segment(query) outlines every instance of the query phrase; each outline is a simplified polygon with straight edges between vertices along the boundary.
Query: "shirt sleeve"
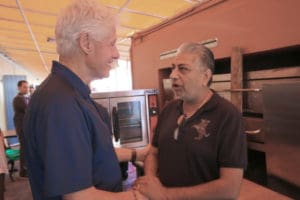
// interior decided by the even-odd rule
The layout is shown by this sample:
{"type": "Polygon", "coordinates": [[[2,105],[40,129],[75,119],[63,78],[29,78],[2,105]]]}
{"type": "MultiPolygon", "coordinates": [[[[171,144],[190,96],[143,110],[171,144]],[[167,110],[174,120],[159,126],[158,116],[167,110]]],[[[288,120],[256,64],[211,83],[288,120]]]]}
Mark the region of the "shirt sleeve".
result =
{"type": "Polygon", "coordinates": [[[153,136],[151,144],[155,147],[158,148],[159,144],[159,134],[161,131],[161,130],[165,128],[166,123],[172,123],[173,118],[176,114],[177,116],[177,111],[178,101],[174,101],[170,102],[165,106],[160,114],[159,113],[157,124],[154,130],[154,136],[153,136]],[[168,122],[164,121],[167,120],[168,122]]]}
{"type": "Polygon", "coordinates": [[[162,113],[158,116],[158,119],[157,124],[154,130],[154,133],[151,144],[155,147],[158,148],[158,143],[159,133],[161,128],[162,120],[163,116],[162,116],[165,112],[163,109],[162,113]]]}
{"type": "Polygon", "coordinates": [[[46,107],[40,128],[39,130],[43,129],[43,132],[39,133],[37,140],[38,152],[40,152],[40,156],[44,166],[44,183],[46,196],[50,197],[57,196],[81,190],[92,186],[92,167],[93,151],[91,142],[91,138],[84,115],[78,104],[74,101],[52,103],[52,104],[46,107]]]}
{"type": "Polygon", "coordinates": [[[244,128],[243,119],[241,115],[238,111],[234,111],[227,115],[226,116],[223,124],[221,136],[219,142],[219,161],[220,167],[245,168],[245,169],[247,165],[247,153],[246,136],[244,132],[244,128]]]}

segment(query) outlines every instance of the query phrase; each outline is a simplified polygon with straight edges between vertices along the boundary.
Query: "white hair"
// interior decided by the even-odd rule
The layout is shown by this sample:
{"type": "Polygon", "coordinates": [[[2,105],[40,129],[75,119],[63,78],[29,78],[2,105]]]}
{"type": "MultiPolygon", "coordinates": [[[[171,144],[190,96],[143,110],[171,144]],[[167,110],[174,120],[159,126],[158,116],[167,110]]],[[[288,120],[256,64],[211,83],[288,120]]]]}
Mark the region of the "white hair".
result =
{"type": "Polygon", "coordinates": [[[93,0],[74,0],[71,4],[61,11],[58,17],[55,29],[55,33],[57,48],[57,53],[60,55],[71,55],[78,50],[78,43],[77,41],[81,33],[87,33],[94,39],[98,41],[102,40],[108,36],[110,30],[116,26],[116,16],[112,13],[110,9],[100,4],[93,0]]]}

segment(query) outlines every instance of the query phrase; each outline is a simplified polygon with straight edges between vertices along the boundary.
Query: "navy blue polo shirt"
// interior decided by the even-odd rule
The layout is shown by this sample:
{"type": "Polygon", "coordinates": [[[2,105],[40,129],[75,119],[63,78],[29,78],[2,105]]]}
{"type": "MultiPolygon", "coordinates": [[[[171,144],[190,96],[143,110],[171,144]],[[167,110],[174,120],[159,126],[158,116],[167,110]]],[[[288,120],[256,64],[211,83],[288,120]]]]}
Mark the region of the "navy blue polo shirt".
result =
{"type": "Polygon", "coordinates": [[[51,73],[36,90],[32,97],[26,113],[24,125],[26,159],[28,164],[28,170],[33,197],[38,200],[53,199],[62,199],[62,195],[95,186],[96,188],[108,191],[121,191],[121,175],[119,165],[112,143],[111,136],[110,125],[105,122],[103,111],[97,107],[89,95],[90,91],[87,85],[84,84],[80,78],[67,68],[59,63],[54,61],[51,73]]]}

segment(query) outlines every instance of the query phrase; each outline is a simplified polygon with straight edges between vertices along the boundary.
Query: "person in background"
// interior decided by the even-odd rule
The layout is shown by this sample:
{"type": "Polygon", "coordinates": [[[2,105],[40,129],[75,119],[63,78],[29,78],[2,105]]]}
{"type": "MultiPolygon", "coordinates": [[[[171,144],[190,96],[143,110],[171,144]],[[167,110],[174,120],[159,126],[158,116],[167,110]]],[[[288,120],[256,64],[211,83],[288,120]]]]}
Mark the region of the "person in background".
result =
{"type": "Polygon", "coordinates": [[[34,200],[59,200],[64,199],[68,200],[119,199],[126,200],[147,199],[137,191],[131,190],[122,193],[122,179],[118,161],[123,161],[137,158],[137,160],[144,158],[145,152],[119,148],[115,150],[112,143],[110,128],[110,123],[108,124],[106,118],[107,113],[102,112],[90,96],[89,83],[95,79],[108,77],[112,62],[120,56],[116,46],[116,18],[109,9],[92,0],[75,0],[59,14],[55,29],[55,35],[59,57],[59,61],[53,61],[51,73],[39,86],[33,94],[26,113],[24,126],[26,147],[26,156],[28,163],[28,173],[34,200]]]}
{"type": "Polygon", "coordinates": [[[27,95],[29,90],[28,83],[26,80],[20,80],[17,85],[18,89],[18,94],[14,97],[13,102],[14,115],[13,119],[16,132],[17,133],[20,145],[20,169],[19,173],[20,177],[27,177],[27,173],[25,161],[24,146],[24,141],[23,124],[24,118],[28,103],[29,103],[29,96],[27,95]]]}
{"type": "Polygon", "coordinates": [[[4,141],[4,137],[2,132],[0,128],[0,200],[4,200],[5,182],[5,174],[8,174],[8,169],[6,156],[5,151],[4,141]]]}
{"type": "Polygon", "coordinates": [[[246,141],[241,113],[229,102],[221,97],[209,88],[212,81],[212,75],[214,71],[214,59],[213,54],[208,48],[197,43],[184,43],[178,48],[178,53],[173,62],[170,77],[172,81],[172,87],[177,99],[169,103],[160,114],[154,137],[147,157],[145,161],[145,176],[138,179],[133,187],[151,199],[235,199],[239,196],[240,187],[243,176],[243,169],[245,169],[247,164],[246,141]]]}
{"type": "Polygon", "coordinates": [[[30,85],[29,88],[29,92],[30,98],[32,96],[35,90],[35,89],[34,85],[30,85]]]}

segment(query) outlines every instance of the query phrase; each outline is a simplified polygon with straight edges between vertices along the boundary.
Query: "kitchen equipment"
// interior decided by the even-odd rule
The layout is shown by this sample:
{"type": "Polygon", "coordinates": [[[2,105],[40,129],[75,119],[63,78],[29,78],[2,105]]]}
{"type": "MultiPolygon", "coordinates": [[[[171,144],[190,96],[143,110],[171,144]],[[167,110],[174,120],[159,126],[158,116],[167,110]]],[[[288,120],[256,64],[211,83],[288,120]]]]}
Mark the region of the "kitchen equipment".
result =
{"type": "Polygon", "coordinates": [[[144,89],[142,90],[121,91],[113,92],[93,93],[91,96],[96,102],[107,108],[109,114],[111,119],[112,130],[114,136],[113,143],[115,147],[121,147],[136,148],[146,146],[149,142],[152,137],[153,130],[156,125],[157,121],[158,110],[157,99],[157,89],[144,89]]]}

